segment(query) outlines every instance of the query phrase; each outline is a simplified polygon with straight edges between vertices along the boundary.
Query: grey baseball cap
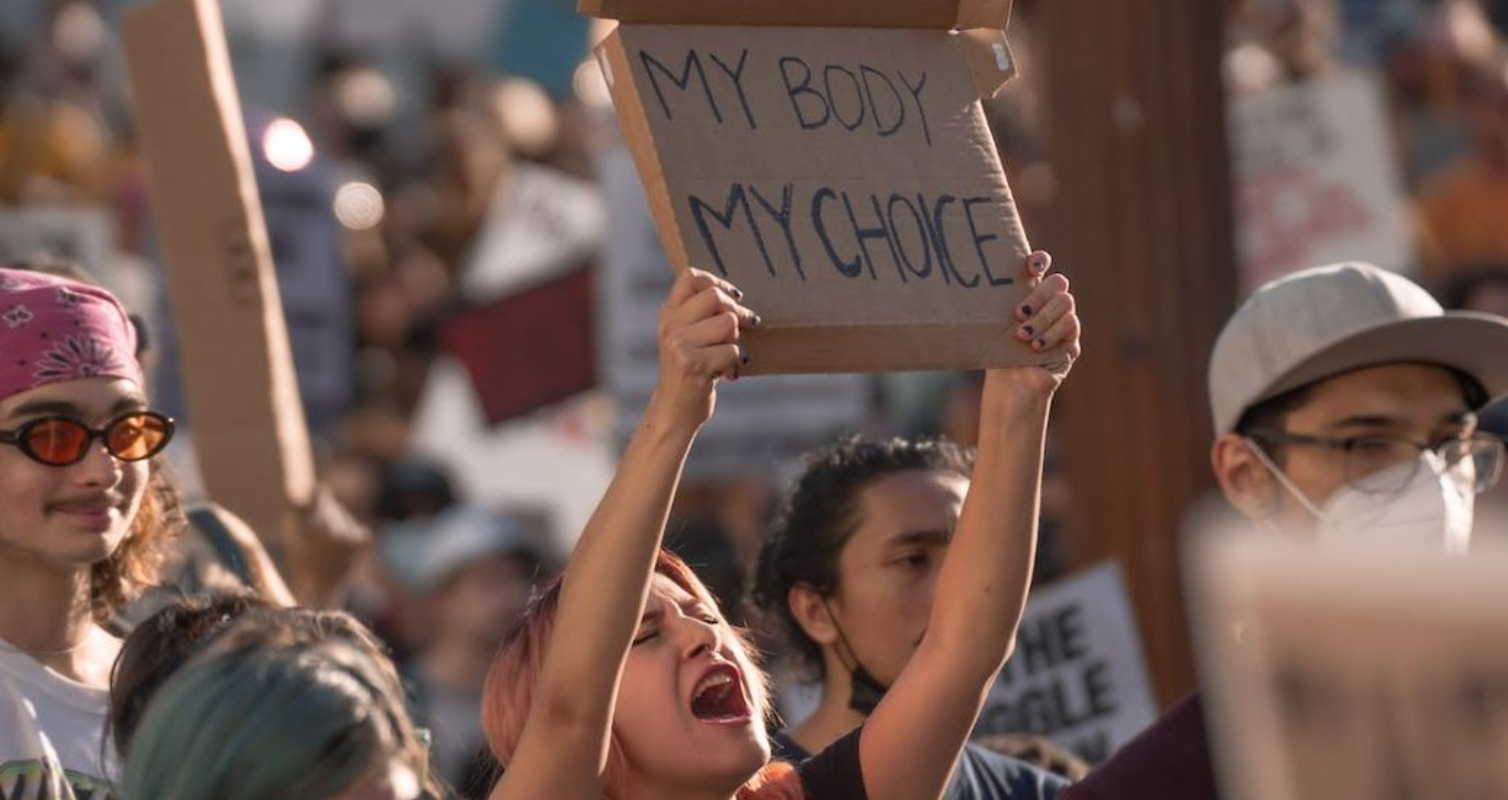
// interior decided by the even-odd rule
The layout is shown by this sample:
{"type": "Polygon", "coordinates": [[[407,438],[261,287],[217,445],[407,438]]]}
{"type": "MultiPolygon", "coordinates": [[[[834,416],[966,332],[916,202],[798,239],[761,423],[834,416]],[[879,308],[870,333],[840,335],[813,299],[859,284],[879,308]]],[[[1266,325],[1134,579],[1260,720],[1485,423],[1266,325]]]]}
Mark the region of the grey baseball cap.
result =
{"type": "Polygon", "coordinates": [[[1214,345],[1209,368],[1209,393],[1216,434],[1232,432],[1243,414],[1254,405],[1319,380],[1363,368],[1392,363],[1427,363],[1453,368],[1477,380],[1492,398],[1508,392],[1508,318],[1477,312],[1446,312],[1427,291],[1401,275],[1364,263],[1344,263],[1300,271],[1268,283],[1253,293],[1228,321],[1214,345]]]}

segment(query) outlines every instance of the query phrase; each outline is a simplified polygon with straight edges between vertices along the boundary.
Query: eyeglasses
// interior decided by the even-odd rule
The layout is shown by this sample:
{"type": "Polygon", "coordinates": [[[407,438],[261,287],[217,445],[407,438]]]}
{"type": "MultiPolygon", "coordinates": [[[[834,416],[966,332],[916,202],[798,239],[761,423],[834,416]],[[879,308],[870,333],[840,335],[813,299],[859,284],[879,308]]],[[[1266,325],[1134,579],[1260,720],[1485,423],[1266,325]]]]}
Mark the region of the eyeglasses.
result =
{"type": "Polygon", "coordinates": [[[44,465],[59,467],[75,464],[85,457],[95,439],[101,439],[108,453],[120,460],[130,462],[144,460],[161,452],[171,439],[175,428],[174,420],[164,415],[149,411],[134,411],[114,418],[99,429],[92,429],[80,420],[62,416],[45,417],[27,422],[12,430],[0,430],[0,444],[14,445],[26,456],[44,465]]]}
{"type": "Polygon", "coordinates": [[[1504,441],[1494,436],[1479,432],[1466,437],[1452,438],[1433,444],[1423,444],[1399,437],[1374,436],[1352,437],[1328,437],[1273,431],[1260,431],[1250,434],[1251,438],[1270,444],[1291,444],[1320,446],[1340,451],[1343,456],[1343,474],[1346,483],[1363,492],[1382,495],[1395,494],[1407,487],[1425,461],[1424,453],[1433,453],[1441,463],[1440,473],[1455,472],[1471,479],[1475,493],[1482,493],[1496,484],[1502,472],[1505,452],[1504,441]],[[1412,463],[1412,469],[1394,469],[1412,463]],[[1465,475],[1462,468],[1470,468],[1470,475],[1465,475]]]}

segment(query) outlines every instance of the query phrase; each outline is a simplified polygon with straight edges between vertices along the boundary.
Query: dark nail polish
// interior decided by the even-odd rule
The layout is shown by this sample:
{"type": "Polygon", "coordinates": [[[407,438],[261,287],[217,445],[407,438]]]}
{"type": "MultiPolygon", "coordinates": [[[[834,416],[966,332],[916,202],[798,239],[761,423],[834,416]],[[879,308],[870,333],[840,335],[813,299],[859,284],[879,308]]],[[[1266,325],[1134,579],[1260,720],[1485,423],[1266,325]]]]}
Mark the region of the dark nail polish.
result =
{"type": "Polygon", "coordinates": [[[753,327],[759,327],[763,325],[762,317],[756,313],[753,317],[753,327]]]}
{"type": "Polygon", "coordinates": [[[742,300],[745,294],[739,289],[735,287],[732,291],[732,294],[735,300],[742,300]]]}
{"type": "Polygon", "coordinates": [[[1038,349],[1045,349],[1046,343],[1044,339],[1038,339],[1033,345],[1038,349]]]}
{"type": "Polygon", "coordinates": [[[750,356],[745,353],[741,355],[741,363],[746,366],[750,363],[750,356]]]}
{"type": "Polygon", "coordinates": [[[1022,315],[1028,317],[1033,313],[1033,308],[1029,305],[1022,305],[1020,310],[1022,315]]]}
{"type": "Polygon", "coordinates": [[[1022,327],[1022,331],[1029,337],[1034,335],[1034,330],[1032,326],[1028,325],[1022,327]]]}

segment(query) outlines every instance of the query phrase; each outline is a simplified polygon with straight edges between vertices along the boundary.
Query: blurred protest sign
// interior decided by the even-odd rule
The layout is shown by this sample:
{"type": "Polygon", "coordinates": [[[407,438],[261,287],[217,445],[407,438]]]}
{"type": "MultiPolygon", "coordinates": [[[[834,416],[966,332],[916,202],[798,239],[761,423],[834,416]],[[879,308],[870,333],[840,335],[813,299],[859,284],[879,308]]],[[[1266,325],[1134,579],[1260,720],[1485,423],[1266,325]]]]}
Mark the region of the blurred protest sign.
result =
{"type": "Polygon", "coordinates": [[[725,3],[692,0],[584,0],[582,12],[622,22],[596,51],[670,262],[677,271],[694,266],[726,276],[741,288],[766,325],[747,335],[751,374],[970,368],[1045,360],[1010,334],[1012,310],[1028,287],[1019,279],[1028,246],[981,107],[1015,71],[1003,34],[1011,4],[1002,0],[927,0],[725,3]]]}
{"type": "Polygon", "coordinates": [[[243,518],[263,537],[281,537],[291,507],[300,507],[313,499],[315,471],[265,225],[217,3],[213,0],[155,0],[128,9],[123,30],[137,126],[147,169],[149,196],[168,273],[168,288],[181,343],[182,366],[194,427],[198,461],[209,496],[243,518]]]}
{"type": "Polygon", "coordinates": [[[451,357],[439,357],[432,366],[413,421],[410,448],[445,465],[455,477],[465,498],[491,507],[521,504],[546,510],[552,527],[562,535],[559,543],[568,548],[580,533],[613,476],[616,460],[611,444],[613,413],[611,399],[601,392],[584,393],[565,402],[492,426],[463,366],[451,357]]]}
{"type": "Polygon", "coordinates": [[[439,334],[441,345],[458,359],[468,372],[487,422],[493,425],[573,396],[596,386],[596,343],[593,316],[593,269],[582,268],[496,301],[453,314],[441,323],[439,334]]]}
{"type": "Polygon", "coordinates": [[[546,508],[556,529],[571,540],[580,531],[612,477],[615,461],[611,445],[612,405],[606,394],[590,391],[598,382],[595,270],[588,263],[597,256],[606,225],[602,198],[593,186],[552,170],[522,163],[514,165],[497,191],[487,222],[460,275],[459,284],[467,308],[442,321],[440,340],[448,353],[434,362],[415,415],[411,447],[449,466],[469,499],[488,505],[519,503],[546,508]]]}
{"type": "Polygon", "coordinates": [[[495,193],[484,226],[467,257],[459,281],[463,299],[472,304],[488,303],[516,290],[579,267],[596,258],[607,226],[603,200],[597,187],[558,171],[526,162],[517,162],[510,167],[495,193]]]}
{"type": "Polygon", "coordinates": [[[1276,277],[1314,265],[1347,261],[1364,261],[1404,272],[1415,266],[1409,224],[1380,87],[1363,73],[1349,72],[1242,97],[1231,103],[1230,128],[1242,288],[1246,292],[1276,277]]]}
{"type": "Polygon", "coordinates": [[[1064,579],[1048,587],[1033,590],[1018,633],[1015,650],[988,695],[975,734],[1029,733],[1047,736],[1092,763],[1101,762],[1155,719],[1157,712],[1147,675],[1137,629],[1118,564],[1108,563],[1064,579]]]}
{"type": "MultiPolygon", "coordinates": [[[[603,251],[598,320],[602,376],[618,403],[615,438],[620,448],[634,430],[657,380],[657,316],[673,281],[628,150],[620,141],[599,148],[596,166],[609,206],[609,245],[603,251]]],[[[866,411],[866,380],[856,375],[769,376],[719,385],[717,413],[700,433],[684,470],[688,481],[719,479],[740,473],[767,473],[839,433],[861,429],[866,411]]]]}
{"type": "Polygon", "coordinates": [[[603,202],[595,187],[557,171],[526,163],[515,164],[499,186],[479,240],[470,253],[458,281],[465,308],[448,315],[440,324],[439,336],[442,347],[459,360],[469,375],[486,421],[490,426],[561,401],[597,386],[596,324],[593,318],[595,273],[588,263],[596,257],[605,229],[603,202]]]}
{"type": "Polygon", "coordinates": [[[1465,557],[1403,548],[1377,548],[1373,542],[1320,544],[1259,536],[1205,536],[1188,564],[1191,608],[1209,692],[1206,702],[1224,796],[1236,800],[1371,800],[1384,797],[1508,798],[1508,618],[1502,601],[1508,581],[1508,551],[1478,550],[1465,557]]]}

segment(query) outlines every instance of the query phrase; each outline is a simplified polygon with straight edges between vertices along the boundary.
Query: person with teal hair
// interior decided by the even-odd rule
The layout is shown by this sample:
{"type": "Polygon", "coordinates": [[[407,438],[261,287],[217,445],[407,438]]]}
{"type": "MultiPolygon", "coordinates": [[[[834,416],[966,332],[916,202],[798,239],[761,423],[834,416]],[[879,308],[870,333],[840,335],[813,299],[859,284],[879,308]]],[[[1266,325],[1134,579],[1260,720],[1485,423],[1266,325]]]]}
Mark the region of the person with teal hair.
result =
{"type": "Polygon", "coordinates": [[[331,640],[283,647],[249,646],[225,652],[210,652],[175,676],[150,703],[132,744],[124,774],[123,797],[129,800],[415,800],[428,794],[424,751],[405,709],[402,691],[392,671],[349,642],[331,640]]]}

